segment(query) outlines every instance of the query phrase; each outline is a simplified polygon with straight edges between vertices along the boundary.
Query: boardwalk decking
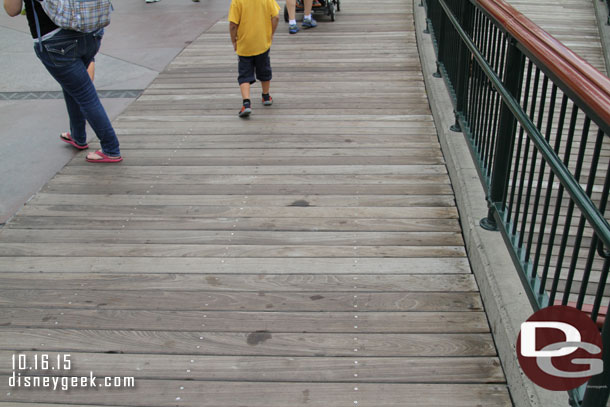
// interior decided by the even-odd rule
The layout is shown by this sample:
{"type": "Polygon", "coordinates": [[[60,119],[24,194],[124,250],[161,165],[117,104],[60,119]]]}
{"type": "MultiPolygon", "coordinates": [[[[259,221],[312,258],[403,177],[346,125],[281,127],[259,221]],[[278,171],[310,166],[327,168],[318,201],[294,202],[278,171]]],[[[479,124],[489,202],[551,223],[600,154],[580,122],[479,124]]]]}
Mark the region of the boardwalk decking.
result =
{"type": "Polygon", "coordinates": [[[521,0],[505,0],[522,13],[588,62],[597,69],[606,74],[606,67],[593,2],[588,0],[541,0],[537,1],[521,0]]]}
{"type": "Polygon", "coordinates": [[[377,406],[511,406],[510,400],[474,276],[470,272],[452,192],[427,101],[415,42],[411,2],[384,0],[373,3],[357,0],[344,3],[335,23],[321,20],[318,28],[291,37],[281,22],[272,50],[274,107],[262,108],[258,85],[253,88],[254,114],[248,121],[236,117],[240,99],[227,22],[221,21],[189,46],[115,122],[126,161],[115,166],[87,165],[79,154],[0,231],[0,406],[187,406],[200,407],[377,406]],[[50,375],[135,376],[136,389],[74,389],[69,392],[8,388],[12,354],[71,354],[72,369],[50,375]]]}

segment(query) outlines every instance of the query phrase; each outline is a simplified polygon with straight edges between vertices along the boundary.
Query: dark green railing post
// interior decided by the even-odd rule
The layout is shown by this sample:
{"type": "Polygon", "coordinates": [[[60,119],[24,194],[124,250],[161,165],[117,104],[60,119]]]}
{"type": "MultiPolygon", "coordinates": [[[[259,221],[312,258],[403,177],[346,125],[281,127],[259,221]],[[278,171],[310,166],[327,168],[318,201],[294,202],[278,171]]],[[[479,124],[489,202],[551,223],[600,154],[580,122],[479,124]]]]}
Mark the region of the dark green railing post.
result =
{"type": "Polygon", "coordinates": [[[437,78],[441,78],[442,76],[440,69],[440,65],[443,63],[447,45],[447,42],[445,41],[447,28],[447,18],[441,7],[439,7],[440,19],[440,25],[437,36],[438,40],[438,49],[436,66],[437,68],[435,73],[433,73],[433,77],[437,78]]]}
{"type": "Polygon", "coordinates": [[[424,8],[426,16],[425,20],[426,24],[425,28],[423,31],[424,34],[430,34],[430,28],[429,30],[430,20],[430,10],[432,6],[432,1],[430,0],[422,0],[422,4],[424,5],[424,8]]]}
{"type": "MultiPolygon", "coordinates": [[[[494,219],[495,203],[505,202],[505,195],[508,185],[513,142],[517,127],[517,120],[507,105],[503,102],[499,117],[498,132],[491,182],[487,198],[489,206],[488,216],[480,221],[480,226],[487,230],[498,230],[495,218],[494,219]]],[[[522,78],[525,65],[525,58],[521,51],[516,47],[516,43],[513,39],[509,39],[504,79],[503,85],[510,94],[519,101],[522,78]]]]}
{"type": "MultiPolygon", "coordinates": [[[[463,41],[460,41],[458,53],[457,72],[457,82],[455,86],[456,98],[456,104],[454,112],[455,118],[455,122],[450,128],[451,131],[458,132],[462,131],[459,119],[460,114],[465,115],[465,111],[467,106],[467,87],[470,63],[470,54],[466,45],[463,41]]],[[[472,14],[468,8],[468,6],[472,6],[470,2],[464,1],[461,5],[461,12],[462,20],[460,24],[466,33],[471,34],[472,14]]]]}
{"type": "MultiPolygon", "coordinates": [[[[610,316],[607,315],[602,330],[602,351],[603,355],[604,371],[600,374],[591,378],[587,384],[587,387],[581,407],[606,407],[610,393],[610,322],[609,324],[610,316]]],[[[607,258],[606,263],[609,261],[607,258]]]]}

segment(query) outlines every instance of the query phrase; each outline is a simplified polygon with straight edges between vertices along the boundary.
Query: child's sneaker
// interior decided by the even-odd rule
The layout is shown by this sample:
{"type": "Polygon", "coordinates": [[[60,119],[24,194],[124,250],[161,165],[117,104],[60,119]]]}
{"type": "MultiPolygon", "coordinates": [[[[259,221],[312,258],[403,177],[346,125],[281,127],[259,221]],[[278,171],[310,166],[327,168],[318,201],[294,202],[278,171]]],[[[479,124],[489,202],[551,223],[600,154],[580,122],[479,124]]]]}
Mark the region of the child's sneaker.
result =
{"type": "Polygon", "coordinates": [[[317,23],[315,19],[311,18],[309,19],[304,19],[302,23],[302,28],[307,29],[311,28],[315,28],[317,25],[317,23]]]}
{"type": "Polygon", "coordinates": [[[268,94],[262,94],[262,101],[264,106],[270,106],[273,104],[273,100],[271,96],[268,94]]]}
{"type": "Polygon", "coordinates": [[[238,112],[239,117],[240,117],[244,118],[249,116],[252,112],[251,108],[248,106],[242,106],[242,107],[239,113],[238,112]]]}
{"type": "Polygon", "coordinates": [[[244,100],[242,107],[238,114],[240,118],[241,117],[244,118],[249,116],[252,112],[249,99],[245,99],[247,100],[244,100]]]}
{"type": "Polygon", "coordinates": [[[289,27],[289,33],[292,34],[296,34],[299,30],[298,26],[295,24],[290,24],[289,27]]]}

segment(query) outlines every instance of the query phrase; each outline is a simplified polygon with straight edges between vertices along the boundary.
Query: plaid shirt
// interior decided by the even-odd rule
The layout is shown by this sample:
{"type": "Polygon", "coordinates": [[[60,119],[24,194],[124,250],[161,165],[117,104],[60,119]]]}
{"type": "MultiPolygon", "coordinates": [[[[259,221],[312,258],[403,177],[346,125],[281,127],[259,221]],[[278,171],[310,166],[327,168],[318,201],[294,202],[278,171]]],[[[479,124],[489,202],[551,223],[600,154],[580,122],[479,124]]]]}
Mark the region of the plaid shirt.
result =
{"type": "Polygon", "coordinates": [[[55,24],[63,28],[86,33],[93,32],[110,24],[110,14],[114,10],[110,0],[43,0],[41,3],[45,12],[55,24]]]}

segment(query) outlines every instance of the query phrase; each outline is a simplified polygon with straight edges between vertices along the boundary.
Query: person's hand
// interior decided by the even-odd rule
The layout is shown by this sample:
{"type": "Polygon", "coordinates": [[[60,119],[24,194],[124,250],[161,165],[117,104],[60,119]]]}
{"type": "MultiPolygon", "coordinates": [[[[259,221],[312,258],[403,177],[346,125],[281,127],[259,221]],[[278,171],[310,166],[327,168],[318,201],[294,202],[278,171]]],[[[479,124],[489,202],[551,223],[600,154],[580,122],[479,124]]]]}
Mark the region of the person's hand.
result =
{"type": "Polygon", "coordinates": [[[4,0],[4,8],[8,16],[14,17],[20,14],[23,8],[23,4],[22,0],[4,0]]]}
{"type": "Polygon", "coordinates": [[[237,41],[233,42],[234,51],[236,52],[237,50],[237,46],[236,42],[237,41]]]}

